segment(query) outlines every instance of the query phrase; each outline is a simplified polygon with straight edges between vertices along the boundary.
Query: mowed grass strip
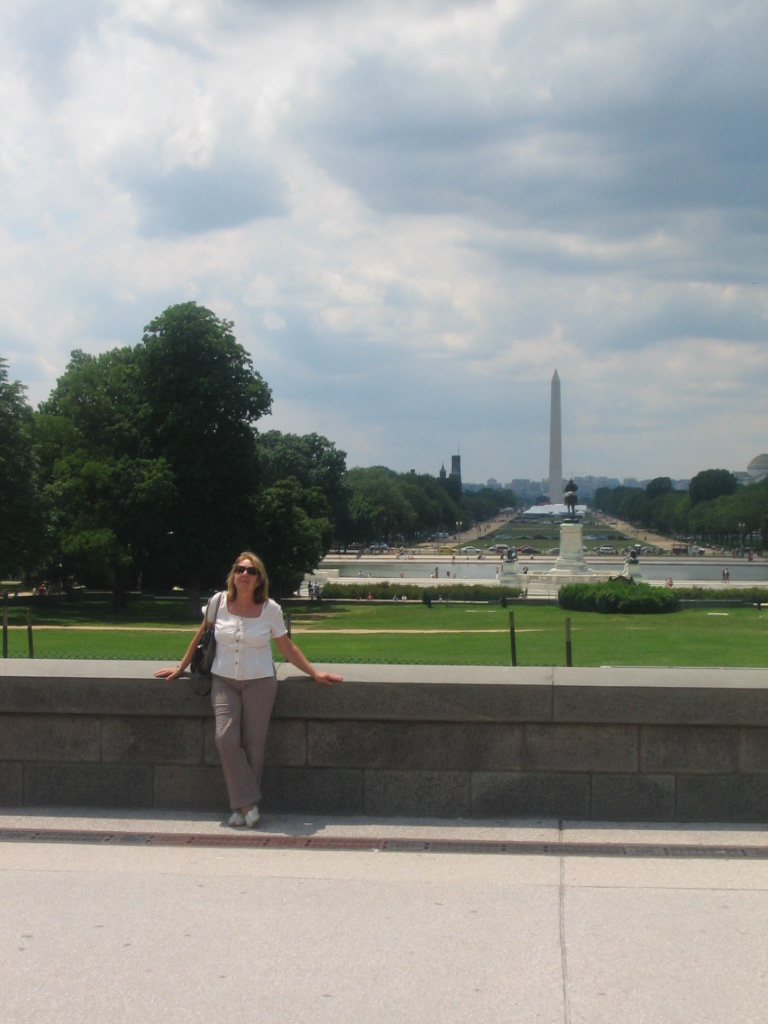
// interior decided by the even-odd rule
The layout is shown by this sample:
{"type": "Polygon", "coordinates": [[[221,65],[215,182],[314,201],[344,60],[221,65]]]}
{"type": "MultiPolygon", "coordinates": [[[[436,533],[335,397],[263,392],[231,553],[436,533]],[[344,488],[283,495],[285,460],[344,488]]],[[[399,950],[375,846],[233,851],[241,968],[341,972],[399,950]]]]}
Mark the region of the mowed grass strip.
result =
{"type": "MultiPolygon", "coordinates": [[[[517,665],[556,666],[566,665],[565,620],[570,617],[573,663],[581,666],[622,665],[686,667],[768,667],[768,613],[749,608],[733,608],[724,613],[713,613],[705,609],[653,616],[598,615],[530,605],[514,607],[517,665]]],[[[326,662],[370,662],[501,665],[510,663],[509,611],[495,608],[495,618],[479,616],[468,608],[464,618],[454,619],[451,608],[448,616],[438,621],[441,628],[456,628],[457,632],[417,634],[415,621],[399,635],[343,634],[332,632],[329,623],[304,632],[297,623],[296,640],[310,659],[326,662]],[[494,620],[498,631],[490,634],[484,632],[494,620]]],[[[435,620],[428,620],[430,628],[435,629],[435,620]]]]}
{"type": "MultiPolygon", "coordinates": [[[[521,605],[508,609],[490,605],[434,605],[431,609],[415,602],[386,604],[324,604],[290,611],[294,638],[310,660],[328,663],[353,663],[510,665],[509,615],[514,613],[518,665],[565,666],[565,619],[571,618],[573,664],[580,666],[635,665],[682,667],[768,667],[768,614],[750,606],[719,611],[692,609],[668,615],[628,616],[567,612],[554,606],[521,605]]],[[[175,604],[166,630],[136,607],[119,616],[93,620],[86,629],[81,618],[62,629],[33,629],[36,658],[68,658],[179,661],[196,629],[175,604]],[[126,619],[143,618],[141,624],[129,624],[126,619]]],[[[27,657],[26,629],[9,630],[9,657],[27,657]]]]}
{"type": "MultiPolygon", "coordinates": [[[[106,660],[157,660],[162,663],[169,662],[179,662],[194,634],[195,630],[128,629],[67,627],[55,629],[33,627],[34,658],[106,660]]],[[[8,638],[8,655],[12,658],[28,658],[28,641],[26,629],[9,629],[8,638]]]]}

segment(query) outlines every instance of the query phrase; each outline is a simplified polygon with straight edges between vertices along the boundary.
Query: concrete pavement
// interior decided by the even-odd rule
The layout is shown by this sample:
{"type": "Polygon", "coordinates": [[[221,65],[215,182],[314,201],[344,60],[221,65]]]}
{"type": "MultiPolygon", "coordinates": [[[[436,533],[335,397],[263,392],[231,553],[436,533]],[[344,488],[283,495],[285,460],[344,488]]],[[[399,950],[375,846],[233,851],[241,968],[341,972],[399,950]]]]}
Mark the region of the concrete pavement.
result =
{"type": "Polygon", "coordinates": [[[445,1021],[659,1024],[765,1021],[768,989],[768,831],[762,827],[624,827],[551,821],[529,822],[398,821],[265,816],[258,834],[226,829],[211,815],[56,810],[0,813],[0,1023],[5,1024],[84,1022],[281,1022],[445,1021]]]}

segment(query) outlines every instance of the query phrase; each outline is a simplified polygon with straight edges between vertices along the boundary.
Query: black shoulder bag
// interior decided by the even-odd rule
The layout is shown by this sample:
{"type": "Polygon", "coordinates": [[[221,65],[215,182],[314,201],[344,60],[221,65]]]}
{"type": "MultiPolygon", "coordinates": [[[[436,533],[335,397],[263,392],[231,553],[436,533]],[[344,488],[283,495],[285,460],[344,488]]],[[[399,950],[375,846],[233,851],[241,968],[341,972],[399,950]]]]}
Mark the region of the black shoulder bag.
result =
{"type": "Polygon", "coordinates": [[[190,668],[192,675],[205,676],[210,675],[215,653],[215,622],[218,614],[222,593],[218,593],[216,600],[216,605],[212,622],[209,618],[209,614],[212,598],[206,609],[206,621],[210,623],[202,633],[192,657],[190,668]]]}

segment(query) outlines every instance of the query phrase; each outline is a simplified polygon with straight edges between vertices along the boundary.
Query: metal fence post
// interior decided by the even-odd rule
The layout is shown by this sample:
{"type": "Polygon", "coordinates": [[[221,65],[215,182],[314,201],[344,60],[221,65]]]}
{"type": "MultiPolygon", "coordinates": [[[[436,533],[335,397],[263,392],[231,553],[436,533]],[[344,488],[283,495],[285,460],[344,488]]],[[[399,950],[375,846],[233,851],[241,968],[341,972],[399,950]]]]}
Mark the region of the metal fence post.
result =
{"type": "Polygon", "coordinates": [[[571,620],[569,616],[565,620],[566,650],[566,667],[572,667],[572,654],[571,631],[571,620]]]}

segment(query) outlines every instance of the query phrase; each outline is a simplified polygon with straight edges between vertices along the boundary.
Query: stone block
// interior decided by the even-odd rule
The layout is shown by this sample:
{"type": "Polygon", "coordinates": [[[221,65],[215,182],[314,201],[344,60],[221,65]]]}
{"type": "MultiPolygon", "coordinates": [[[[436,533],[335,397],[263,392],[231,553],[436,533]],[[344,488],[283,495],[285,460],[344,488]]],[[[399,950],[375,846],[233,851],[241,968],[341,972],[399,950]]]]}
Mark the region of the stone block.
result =
{"type": "Polygon", "coordinates": [[[0,766],[0,807],[11,807],[22,806],[24,802],[23,775],[23,767],[20,762],[1,761],[0,766]]]}
{"type": "Polygon", "coordinates": [[[753,670],[717,670],[690,668],[676,669],[608,667],[599,669],[555,669],[553,683],[553,719],[559,722],[694,725],[768,725],[768,687],[765,673],[753,670]]]}
{"type": "MultiPolygon", "coordinates": [[[[307,763],[307,723],[302,720],[272,720],[269,727],[265,751],[265,764],[298,767],[304,767],[307,763]]],[[[215,743],[214,721],[204,722],[204,764],[219,765],[221,760],[215,743]]]]}
{"type": "Polygon", "coordinates": [[[270,723],[265,752],[265,763],[271,765],[302,767],[307,764],[307,723],[300,720],[274,720],[270,723]]]}
{"type": "Polygon", "coordinates": [[[228,812],[229,804],[224,778],[221,768],[217,766],[198,766],[162,765],[154,769],[154,807],[163,809],[214,811],[223,815],[228,812]]]}
{"type": "Polygon", "coordinates": [[[2,751],[5,758],[32,762],[41,761],[98,761],[100,757],[100,721],[92,716],[74,716],[43,714],[25,714],[15,715],[0,715],[0,734],[2,738],[2,751]]]}
{"type": "Polygon", "coordinates": [[[639,732],[636,726],[608,725],[526,724],[524,728],[524,768],[533,772],[580,772],[584,771],[627,772],[637,771],[639,759],[639,732]]]}
{"type": "Polygon", "coordinates": [[[472,775],[472,817],[478,818],[511,817],[534,818],[567,818],[588,821],[590,809],[590,776],[586,773],[500,773],[477,772],[472,775]]]}
{"type": "Polygon", "coordinates": [[[435,817],[440,818],[469,817],[471,812],[471,786],[469,773],[449,771],[388,771],[366,770],[364,774],[364,814],[375,816],[435,817]]]}
{"type": "Polygon", "coordinates": [[[220,758],[215,743],[215,724],[213,718],[203,722],[203,763],[207,765],[216,765],[220,764],[220,758]]]}
{"type": "Polygon", "coordinates": [[[195,693],[190,678],[169,681],[152,678],[155,665],[143,662],[81,661],[47,659],[17,660],[0,659],[0,712],[60,714],[115,714],[192,716],[212,714],[209,698],[195,693]]]}
{"type": "Polygon", "coordinates": [[[740,729],[739,744],[739,770],[745,773],[768,773],[768,729],[760,728],[740,729]]]}
{"type": "Polygon", "coordinates": [[[201,764],[203,756],[203,723],[201,719],[184,718],[123,716],[105,718],[102,724],[102,761],[107,762],[201,764]]]}
{"type": "Polygon", "coordinates": [[[262,807],[268,811],[286,813],[359,815],[363,813],[363,772],[358,770],[300,768],[276,766],[265,766],[262,782],[263,799],[262,807]]]}
{"type": "Polygon", "coordinates": [[[309,719],[459,722],[545,721],[551,718],[551,669],[522,669],[462,666],[414,666],[354,665],[334,667],[345,679],[344,683],[331,687],[318,686],[306,677],[285,674],[290,670],[281,665],[278,673],[280,680],[274,714],[275,718],[305,717],[309,719]]]}
{"type": "Polygon", "coordinates": [[[676,818],[681,821],[696,822],[768,823],[768,774],[749,775],[743,774],[735,775],[678,775],[676,818]]]}
{"type": "Polygon", "coordinates": [[[640,729],[640,772],[703,773],[723,772],[730,773],[738,771],[738,754],[739,730],[731,727],[701,726],[645,726],[640,729]]]}
{"type": "Polygon", "coordinates": [[[45,764],[26,764],[24,775],[24,803],[29,806],[60,807],[149,808],[153,806],[152,767],[147,765],[63,763],[45,764]]]}
{"type": "Polygon", "coordinates": [[[670,775],[602,774],[594,774],[592,778],[591,805],[591,819],[603,821],[672,821],[675,817],[675,777],[670,775]]]}
{"type": "Polygon", "coordinates": [[[308,728],[308,760],[311,765],[318,766],[425,771],[515,770],[521,768],[522,726],[514,723],[484,724],[343,721],[339,722],[310,722],[308,728]]]}

